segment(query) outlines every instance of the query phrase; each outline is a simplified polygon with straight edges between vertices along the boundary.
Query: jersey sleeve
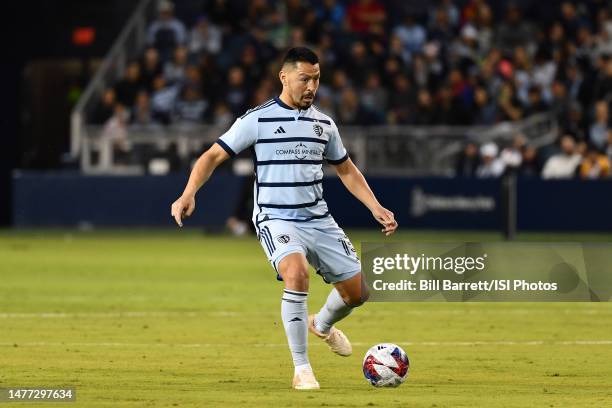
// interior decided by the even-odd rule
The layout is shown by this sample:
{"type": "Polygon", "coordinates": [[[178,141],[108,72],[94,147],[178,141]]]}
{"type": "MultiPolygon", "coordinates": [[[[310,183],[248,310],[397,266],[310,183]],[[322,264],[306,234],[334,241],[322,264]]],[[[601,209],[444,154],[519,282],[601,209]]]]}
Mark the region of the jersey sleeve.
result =
{"type": "Polygon", "coordinates": [[[349,157],[348,153],[342,142],[338,129],[335,123],[332,120],[331,125],[332,129],[331,132],[331,136],[328,142],[324,151],[324,156],[327,161],[331,164],[336,165],[340,164],[348,159],[349,157]]]}
{"type": "Polygon", "coordinates": [[[245,149],[256,143],[258,135],[257,122],[252,119],[256,116],[254,115],[250,115],[243,118],[238,118],[227,132],[222,135],[216,142],[231,156],[235,156],[245,149]]]}

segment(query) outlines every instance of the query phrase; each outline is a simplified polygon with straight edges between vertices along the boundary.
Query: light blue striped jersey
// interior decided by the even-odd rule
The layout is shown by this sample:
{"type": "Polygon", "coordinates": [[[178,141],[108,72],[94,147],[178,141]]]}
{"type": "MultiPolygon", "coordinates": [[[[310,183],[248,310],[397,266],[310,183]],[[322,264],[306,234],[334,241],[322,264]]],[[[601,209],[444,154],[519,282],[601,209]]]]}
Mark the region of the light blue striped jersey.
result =
{"type": "Polygon", "coordinates": [[[341,141],[337,127],[330,117],[320,112],[313,106],[305,110],[292,109],[277,97],[248,111],[236,121],[228,131],[218,139],[217,143],[232,157],[250,146],[254,154],[255,170],[254,204],[253,221],[256,225],[263,221],[271,219],[281,219],[295,221],[307,221],[328,216],[328,207],[323,198],[322,180],[323,176],[322,164],[324,160],[333,164],[339,164],[348,159],[348,154],[341,141]]]}

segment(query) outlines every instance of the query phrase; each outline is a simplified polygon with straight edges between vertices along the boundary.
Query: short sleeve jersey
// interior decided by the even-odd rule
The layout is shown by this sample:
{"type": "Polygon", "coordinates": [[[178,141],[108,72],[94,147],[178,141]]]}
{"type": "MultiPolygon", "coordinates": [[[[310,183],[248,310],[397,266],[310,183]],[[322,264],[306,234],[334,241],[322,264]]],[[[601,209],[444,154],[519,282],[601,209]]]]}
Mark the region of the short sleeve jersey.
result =
{"type": "Polygon", "coordinates": [[[324,160],[332,164],[339,164],[348,159],[347,151],[343,145],[336,125],[330,117],[320,112],[313,106],[305,110],[292,109],[277,97],[246,112],[232,126],[217,142],[231,157],[251,147],[254,154],[255,172],[254,204],[253,221],[256,225],[265,220],[280,219],[291,221],[308,221],[314,219],[327,217],[329,213],[327,205],[323,198],[322,177],[324,160]]]}

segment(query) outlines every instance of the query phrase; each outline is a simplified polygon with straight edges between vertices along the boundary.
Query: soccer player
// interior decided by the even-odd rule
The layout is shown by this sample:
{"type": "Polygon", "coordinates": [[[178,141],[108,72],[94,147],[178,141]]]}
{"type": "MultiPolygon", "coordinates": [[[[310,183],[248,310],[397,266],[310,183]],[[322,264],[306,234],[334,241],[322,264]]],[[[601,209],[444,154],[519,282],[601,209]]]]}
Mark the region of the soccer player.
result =
{"type": "Polygon", "coordinates": [[[374,218],[383,226],[382,232],[390,236],[398,226],[393,214],[378,202],[362,174],[352,162],[341,140],[337,127],[332,119],[318,110],[313,103],[319,85],[320,71],[317,55],[304,46],[289,49],[284,59],[279,75],[282,86],[281,95],[248,111],[197,160],[183,194],[171,205],[171,213],[179,226],[195,210],[195,193],[209,178],[217,166],[227,159],[250,147],[255,157],[255,179],[253,222],[256,228],[258,238],[279,280],[285,281],[281,304],[281,314],[295,368],[292,388],[303,390],[319,388],[308,359],[307,350],[307,336],[308,330],[326,342],[334,352],[342,356],[350,356],[352,349],[349,339],[333,325],[349,315],[353,309],[363,304],[369,296],[361,270],[360,262],[350,241],[330,214],[322,195],[323,160],[331,164],[347,189],[370,210],[374,218]],[[312,266],[323,279],[334,286],[321,310],[315,315],[307,315],[307,300],[309,285],[308,263],[312,266]]]}

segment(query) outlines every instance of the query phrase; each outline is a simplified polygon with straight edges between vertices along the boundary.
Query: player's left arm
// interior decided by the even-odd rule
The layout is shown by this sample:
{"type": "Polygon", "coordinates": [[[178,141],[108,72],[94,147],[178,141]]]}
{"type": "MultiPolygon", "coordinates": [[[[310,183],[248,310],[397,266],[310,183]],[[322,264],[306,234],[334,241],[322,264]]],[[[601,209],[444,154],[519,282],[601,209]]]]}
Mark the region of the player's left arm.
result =
{"type": "Polygon", "coordinates": [[[337,174],[347,189],[372,212],[373,217],[384,227],[382,231],[387,236],[393,234],[397,228],[398,224],[394,217],[394,214],[379,203],[360,170],[354,164],[349,157],[341,163],[334,166],[337,174]]]}

